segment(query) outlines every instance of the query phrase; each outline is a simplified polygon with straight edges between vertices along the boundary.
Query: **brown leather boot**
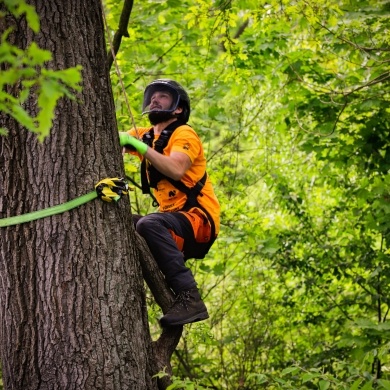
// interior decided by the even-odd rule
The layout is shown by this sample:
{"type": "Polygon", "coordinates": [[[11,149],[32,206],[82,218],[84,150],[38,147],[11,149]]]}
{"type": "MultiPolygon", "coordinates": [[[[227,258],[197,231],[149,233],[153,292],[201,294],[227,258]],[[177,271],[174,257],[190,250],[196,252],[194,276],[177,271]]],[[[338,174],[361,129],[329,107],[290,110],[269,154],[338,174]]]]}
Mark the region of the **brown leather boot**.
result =
{"type": "Polygon", "coordinates": [[[166,314],[159,320],[162,327],[182,325],[207,319],[209,316],[205,305],[200,296],[198,289],[194,288],[195,289],[181,291],[177,296],[172,306],[166,314]]]}

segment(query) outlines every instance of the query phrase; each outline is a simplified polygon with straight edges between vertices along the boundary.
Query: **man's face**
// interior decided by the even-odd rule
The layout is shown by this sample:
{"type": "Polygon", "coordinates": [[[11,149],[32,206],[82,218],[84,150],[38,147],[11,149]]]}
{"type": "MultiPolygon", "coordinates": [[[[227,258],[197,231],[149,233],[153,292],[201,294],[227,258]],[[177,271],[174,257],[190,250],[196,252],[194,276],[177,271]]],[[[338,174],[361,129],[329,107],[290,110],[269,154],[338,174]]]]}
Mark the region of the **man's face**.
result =
{"type": "Polygon", "coordinates": [[[149,106],[150,111],[163,110],[170,110],[172,106],[173,102],[173,97],[171,93],[167,91],[157,91],[155,92],[154,92],[151,98],[150,107],[149,106]]]}

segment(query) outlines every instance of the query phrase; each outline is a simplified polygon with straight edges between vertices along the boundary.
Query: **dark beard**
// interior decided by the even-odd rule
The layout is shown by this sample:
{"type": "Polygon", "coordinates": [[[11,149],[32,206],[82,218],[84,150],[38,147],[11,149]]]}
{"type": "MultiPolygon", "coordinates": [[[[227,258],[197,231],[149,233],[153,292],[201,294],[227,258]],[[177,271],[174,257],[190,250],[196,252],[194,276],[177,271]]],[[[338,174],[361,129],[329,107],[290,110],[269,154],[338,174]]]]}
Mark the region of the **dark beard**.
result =
{"type": "Polygon", "coordinates": [[[148,115],[149,120],[152,125],[156,125],[156,124],[164,122],[176,117],[176,116],[171,113],[172,112],[160,111],[152,111],[154,112],[150,112],[148,115]]]}

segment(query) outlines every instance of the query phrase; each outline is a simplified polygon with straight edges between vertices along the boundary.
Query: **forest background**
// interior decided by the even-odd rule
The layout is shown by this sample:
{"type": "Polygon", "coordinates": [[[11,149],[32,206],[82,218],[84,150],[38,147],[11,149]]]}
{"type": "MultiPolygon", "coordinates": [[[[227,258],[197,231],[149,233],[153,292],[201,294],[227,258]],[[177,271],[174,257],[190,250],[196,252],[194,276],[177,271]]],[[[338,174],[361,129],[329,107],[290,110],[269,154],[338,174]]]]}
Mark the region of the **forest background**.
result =
{"type": "MultiPolygon", "coordinates": [[[[390,1],[311,1],[251,1],[169,0],[136,2],[132,6],[127,38],[123,37],[117,57],[120,73],[112,65],[111,74],[119,131],[148,123],[140,113],[144,87],[155,78],[172,78],[180,82],[190,94],[192,109],[190,123],[202,138],[208,161],[208,169],[222,207],[222,232],[206,259],[190,261],[210,312],[209,321],[187,326],[172,361],[178,388],[251,389],[266,388],[305,389],[353,389],[390,388],[389,263],[390,214],[389,65],[389,25],[390,1]],[[123,80],[130,107],[129,111],[119,77],[123,80]]],[[[110,36],[117,30],[123,2],[106,0],[105,9],[110,36]]],[[[130,195],[132,211],[143,214],[153,211],[151,201],[137,189],[130,195]]],[[[138,163],[125,158],[127,177],[139,184],[138,163]]],[[[150,297],[150,320],[152,331],[160,314],[150,297]]]]}
{"type": "MultiPolygon", "coordinates": [[[[191,124],[201,136],[206,148],[209,171],[222,207],[222,232],[206,260],[191,262],[210,310],[210,321],[188,327],[175,357],[176,374],[214,388],[317,388],[357,388],[365,383],[368,388],[375,383],[390,389],[389,362],[389,252],[390,204],[388,171],[390,167],[389,113],[389,2],[343,1],[171,1],[134,3],[129,26],[129,38],[123,39],[118,59],[133,113],[139,115],[143,89],[153,78],[174,78],[184,85],[192,99],[191,124]]],[[[132,125],[114,69],[112,75],[120,130],[125,130],[132,125]]],[[[110,29],[116,30],[121,9],[116,2],[108,2],[110,29]]],[[[150,201],[135,193],[132,197],[134,211],[151,212],[150,201]]],[[[126,160],[128,173],[138,181],[132,160],[126,160]]],[[[137,124],[145,120],[137,116],[137,124]]]]}

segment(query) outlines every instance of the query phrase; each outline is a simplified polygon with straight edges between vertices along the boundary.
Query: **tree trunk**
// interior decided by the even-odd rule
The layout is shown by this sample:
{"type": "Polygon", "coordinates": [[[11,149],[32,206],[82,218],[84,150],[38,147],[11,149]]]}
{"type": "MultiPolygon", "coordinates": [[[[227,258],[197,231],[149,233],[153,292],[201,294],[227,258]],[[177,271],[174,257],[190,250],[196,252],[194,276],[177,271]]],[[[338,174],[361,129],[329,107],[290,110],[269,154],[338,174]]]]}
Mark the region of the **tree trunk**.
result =
{"type": "MultiPolygon", "coordinates": [[[[128,199],[124,197],[116,204],[95,200],[65,213],[10,227],[0,228],[0,343],[4,386],[6,390],[51,389],[155,389],[158,385],[152,377],[156,372],[147,318],[144,288],[135,235],[130,216],[128,199]]],[[[54,54],[49,68],[61,69],[81,64],[83,68],[83,90],[76,101],[60,100],[51,134],[42,144],[34,136],[4,114],[0,114],[1,125],[9,129],[9,136],[0,138],[0,218],[23,214],[63,203],[90,192],[100,179],[124,175],[115,119],[115,113],[107,68],[101,5],[99,1],[87,0],[32,0],[41,19],[41,32],[33,36],[24,23],[13,21],[15,30],[10,38],[23,49],[33,40],[54,54]]],[[[36,103],[32,98],[26,106],[32,114],[35,109],[36,103]]]]}

